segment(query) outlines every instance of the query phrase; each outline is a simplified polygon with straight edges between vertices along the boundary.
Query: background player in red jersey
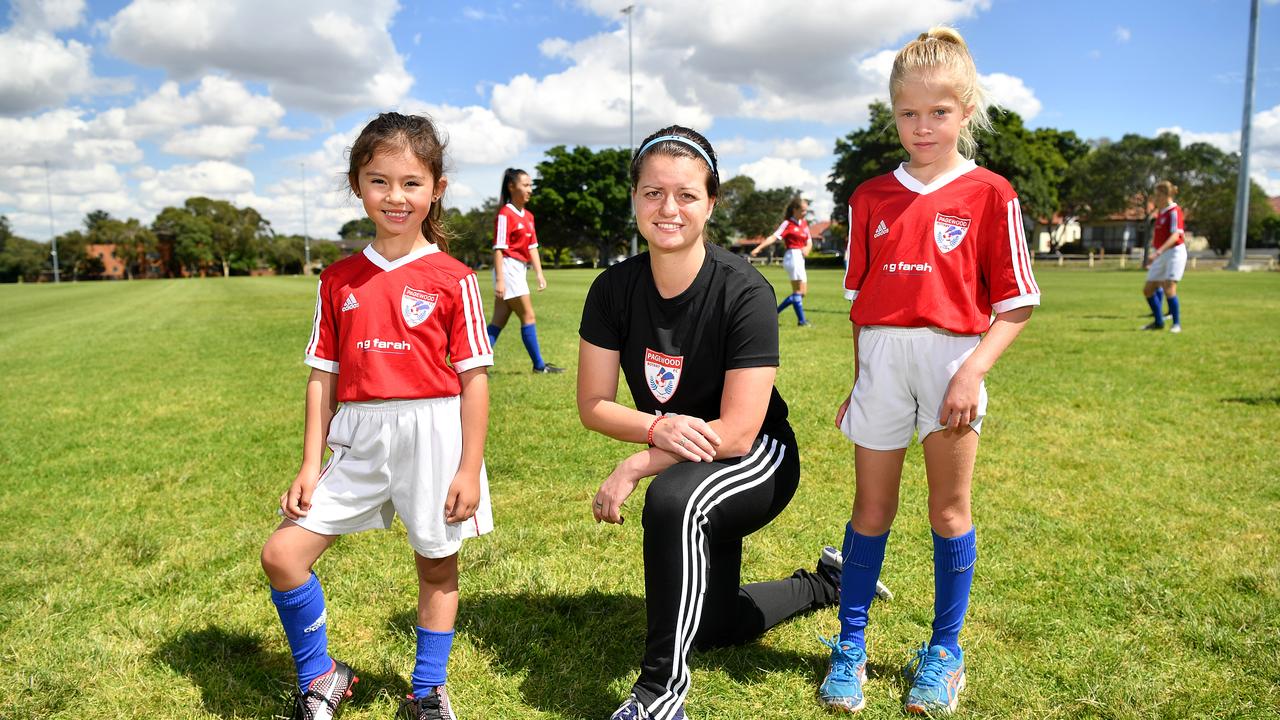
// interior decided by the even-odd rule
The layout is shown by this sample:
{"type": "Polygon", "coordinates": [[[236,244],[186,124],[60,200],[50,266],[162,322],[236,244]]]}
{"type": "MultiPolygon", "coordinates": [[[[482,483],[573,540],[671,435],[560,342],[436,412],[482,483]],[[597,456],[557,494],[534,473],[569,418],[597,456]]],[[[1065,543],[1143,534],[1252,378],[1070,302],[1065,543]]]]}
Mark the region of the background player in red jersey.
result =
{"type": "Polygon", "coordinates": [[[864,631],[889,532],[898,504],[902,464],[914,433],[923,446],[929,490],[928,509],[933,535],[935,591],[933,633],[904,670],[912,686],[905,707],[911,713],[953,712],[966,682],[964,661],[958,638],[967,607],[977,551],[970,507],[971,479],[986,402],[983,378],[1025,325],[1040,294],[1031,271],[1017,196],[1006,180],[965,158],[974,152],[973,125],[990,129],[986,106],[973,62],[961,36],[951,28],[934,28],[906,45],[895,58],[889,85],[898,137],[911,159],[893,172],[862,183],[850,199],[849,265],[844,285],[853,298],[855,381],[853,392],[838,409],[836,423],[855,444],[856,487],[851,520],[845,531],[840,609],[841,635],[831,642],[830,670],[818,693],[823,704],[849,712],[863,707],[866,657],[864,631]]]}
{"type": "Polygon", "coordinates": [[[1177,285],[1184,273],[1187,257],[1184,235],[1185,218],[1181,208],[1172,200],[1178,189],[1168,180],[1159,182],[1155,187],[1154,200],[1158,214],[1154,224],[1152,241],[1153,249],[1149,258],[1150,264],[1144,287],[1144,293],[1155,320],[1142,329],[1153,330],[1163,329],[1162,300],[1167,297],[1172,323],[1170,332],[1181,333],[1180,316],[1180,301],[1177,291],[1177,285]]]}
{"type": "Polygon", "coordinates": [[[376,238],[363,252],[330,265],[321,275],[306,362],[312,369],[307,385],[303,461],[298,474],[279,501],[284,519],[265,544],[261,560],[299,673],[293,718],[330,719],[356,679],[349,667],[328,657],[325,599],[312,565],[339,535],[389,526],[396,513],[403,519],[415,556],[419,585],[417,617],[417,659],[404,712],[415,718],[454,717],[444,685],[458,602],[457,554],[463,539],[490,532],[492,521],[483,456],[488,414],[487,367],[493,362],[482,313],[482,298],[475,273],[448,255],[440,199],[446,187],[443,144],[428,118],[385,112],[366,126],[350,149],[349,185],[376,226],[376,238]],[[333,453],[326,465],[321,463],[326,440],[333,453]]]}
{"type": "Polygon", "coordinates": [[[494,282],[495,304],[492,322],[487,328],[490,344],[494,345],[513,311],[520,319],[522,340],[531,359],[535,373],[562,373],[563,369],[545,362],[541,356],[536,329],[536,320],[527,281],[527,268],[530,264],[534,268],[539,291],[546,289],[546,281],[541,266],[534,217],[525,206],[531,196],[533,188],[530,176],[523,170],[508,167],[503,176],[499,210],[495,222],[494,251],[494,282]]]}
{"type": "Polygon", "coordinates": [[[703,231],[718,196],[719,180],[714,151],[701,133],[675,125],[647,137],[633,157],[630,174],[637,227],[650,249],[606,270],[592,283],[582,315],[577,400],[583,425],[612,438],[645,446],[619,462],[593,497],[592,512],[597,522],[622,523],[622,505],[643,479],[654,475],[645,495],[643,515],[647,637],[638,680],[610,720],[681,720],[691,679],[687,658],[691,649],[743,644],[797,613],[835,603],[839,566],[825,553],[815,572],[800,569],[787,579],[740,586],[743,538],[768,524],[790,501],[800,481],[799,451],[787,417],[787,405],[774,385],[779,360],[778,331],[772,286],[744,259],[705,241],[703,231]],[[619,370],[629,387],[634,409],[617,402],[619,370]]]}
{"type": "Polygon", "coordinates": [[[784,214],[784,219],[776,231],[751,251],[751,256],[758,256],[761,251],[780,240],[784,242],[785,251],[783,263],[791,283],[793,292],[776,308],[779,315],[788,305],[794,308],[799,326],[809,326],[803,307],[803,298],[807,292],[807,276],[804,258],[809,254],[812,248],[812,239],[805,215],[808,211],[809,202],[798,196],[790,201],[784,214]]]}

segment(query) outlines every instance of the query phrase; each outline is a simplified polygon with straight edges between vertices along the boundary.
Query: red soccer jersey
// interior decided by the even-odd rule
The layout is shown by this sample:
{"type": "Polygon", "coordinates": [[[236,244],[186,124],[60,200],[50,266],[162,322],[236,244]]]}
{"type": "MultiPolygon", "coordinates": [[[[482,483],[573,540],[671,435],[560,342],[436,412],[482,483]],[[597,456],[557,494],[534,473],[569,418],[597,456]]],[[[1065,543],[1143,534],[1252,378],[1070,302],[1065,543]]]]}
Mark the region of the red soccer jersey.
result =
{"type": "Polygon", "coordinates": [[[844,286],[853,299],[850,317],[855,324],[913,327],[933,326],[962,334],[981,334],[989,328],[992,314],[1039,303],[1040,292],[1034,279],[1022,225],[1022,216],[1016,193],[1005,179],[969,161],[926,186],[909,175],[904,167],[860,184],[849,201],[848,267],[844,286]]]}
{"type": "Polygon", "coordinates": [[[338,374],[337,399],[342,402],[381,399],[410,399],[459,396],[461,389],[457,373],[493,363],[477,278],[469,268],[431,245],[395,261],[387,261],[369,245],[362,252],[330,265],[320,275],[316,309],[305,361],[311,367],[338,374]]]}
{"type": "Polygon", "coordinates": [[[527,264],[531,262],[531,250],[538,247],[533,214],[527,209],[519,210],[509,203],[499,209],[496,220],[494,249],[503,251],[504,255],[508,255],[527,264]]]}
{"type": "Polygon", "coordinates": [[[811,237],[807,221],[803,219],[797,220],[786,218],[773,235],[784,242],[786,249],[803,249],[808,243],[811,237]]]}
{"type": "Polygon", "coordinates": [[[1178,237],[1171,247],[1184,244],[1184,214],[1176,203],[1172,203],[1160,211],[1154,224],[1153,239],[1153,247],[1158,250],[1169,240],[1170,236],[1176,233],[1178,237]]]}

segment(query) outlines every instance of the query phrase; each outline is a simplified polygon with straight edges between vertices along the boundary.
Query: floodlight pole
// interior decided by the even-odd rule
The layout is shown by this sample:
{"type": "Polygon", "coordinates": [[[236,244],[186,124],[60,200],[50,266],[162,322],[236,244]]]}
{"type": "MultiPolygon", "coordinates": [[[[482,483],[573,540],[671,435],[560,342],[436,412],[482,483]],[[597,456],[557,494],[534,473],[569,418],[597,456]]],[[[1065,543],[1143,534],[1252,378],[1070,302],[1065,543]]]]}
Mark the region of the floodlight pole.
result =
{"type": "Polygon", "coordinates": [[[53,275],[55,283],[60,283],[60,272],[57,248],[57,241],[54,227],[49,164],[47,160],[43,162],[46,172],[46,191],[51,242],[52,247],[51,252],[53,275]]]}
{"type": "Polygon", "coordinates": [[[1252,111],[1254,95],[1254,83],[1258,34],[1259,0],[1251,0],[1249,39],[1245,83],[1244,107],[1240,147],[1240,162],[1235,211],[1232,234],[1232,250],[1231,261],[1226,267],[1230,270],[1243,270],[1247,230],[1251,182],[1249,176],[1249,161],[1252,111]]]}
{"type": "MultiPolygon", "coordinates": [[[[628,42],[629,105],[629,142],[630,152],[628,156],[628,163],[635,153],[634,131],[634,91],[633,68],[632,17],[635,7],[633,3],[620,11],[627,16],[628,42]]],[[[639,253],[637,234],[633,228],[631,239],[630,250],[631,257],[639,253]]]]}
{"type": "Polygon", "coordinates": [[[300,163],[302,181],[302,210],[304,230],[303,236],[304,240],[304,275],[310,274],[311,258],[307,217],[307,200],[306,177],[305,162],[300,163]]]}

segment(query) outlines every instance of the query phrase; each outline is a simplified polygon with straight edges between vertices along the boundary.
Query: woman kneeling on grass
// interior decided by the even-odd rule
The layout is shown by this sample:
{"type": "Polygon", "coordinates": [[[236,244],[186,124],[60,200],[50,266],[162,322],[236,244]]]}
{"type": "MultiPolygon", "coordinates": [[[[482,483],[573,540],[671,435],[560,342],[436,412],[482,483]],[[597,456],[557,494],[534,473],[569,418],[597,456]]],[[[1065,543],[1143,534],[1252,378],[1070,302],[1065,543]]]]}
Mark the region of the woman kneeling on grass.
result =
{"type": "Polygon", "coordinates": [[[652,476],[643,510],[647,640],[639,678],[611,720],[685,719],[684,702],[690,683],[688,650],[746,643],[788,617],[837,602],[839,559],[825,556],[814,573],[801,570],[784,580],[739,587],[743,538],[767,525],[790,502],[799,482],[800,466],[796,441],[787,420],[787,406],[773,385],[780,356],[773,288],[747,261],[704,241],[703,228],[716,202],[719,181],[714,151],[702,134],[674,125],[647,138],[633,158],[630,173],[637,226],[650,250],[608,269],[591,285],[582,316],[577,402],[584,426],[613,438],[649,446],[621,461],[593,496],[595,520],[622,524],[621,506],[643,478],[652,476]],[[625,377],[637,409],[616,403],[619,368],[625,377]]]}

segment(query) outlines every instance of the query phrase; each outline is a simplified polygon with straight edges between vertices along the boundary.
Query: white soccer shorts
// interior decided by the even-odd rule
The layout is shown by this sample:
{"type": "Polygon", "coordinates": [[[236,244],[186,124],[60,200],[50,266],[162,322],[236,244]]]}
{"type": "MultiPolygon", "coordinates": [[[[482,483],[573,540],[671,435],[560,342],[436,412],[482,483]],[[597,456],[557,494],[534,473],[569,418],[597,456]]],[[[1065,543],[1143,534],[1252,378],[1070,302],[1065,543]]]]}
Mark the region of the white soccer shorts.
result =
{"type": "Polygon", "coordinates": [[[1176,245],[1157,256],[1148,269],[1146,280],[1150,282],[1181,281],[1184,273],[1187,261],[1186,245],[1176,245]]]}
{"type": "Polygon", "coordinates": [[[805,264],[805,258],[801,249],[789,249],[784,253],[783,260],[783,267],[791,281],[807,282],[807,276],[805,264]]]}
{"type": "Polygon", "coordinates": [[[344,403],[332,419],[327,442],[333,453],[319,479],[308,514],[296,524],[319,534],[338,535],[389,527],[398,513],[407,528],[409,544],[419,554],[429,558],[445,558],[457,552],[463,540],[491,532],[493,524],[486,472],[482,464],[480,475],[480,502],[474,517],[459,523],[446,523],[444,508],[450,486],[462,457],[461,398],[456,397],[344,403]]]}
{"type": "MultiPolygon", "coordinates": [[[[505,300],[530,294],[527,278],[527,265],[519,260],[504,254],[501,269],[505,285],[503,299],[505,300]]],[[[498,268],[494,268],[494,283],[496,289],[496,284],[498,268]]]]}
{"type": "MultiPolygon", "coordinates": [[[[909,447],[914,432],[922,442],[930,433],[943,428],[939,416],[951,378],[977,346],[981,338],[976,335],[959,335],[936,328],[914,328],[879,326],[861,327],[858,342],[858,378],[852,393],[849,408],[841,423],[841,431],[857,445],[874,450],[893,450],[909,447]]],[[[977,417],[968,424],[979,433],[987,405],[987,395],[984,382],[980,389],[977,417]]]]}

